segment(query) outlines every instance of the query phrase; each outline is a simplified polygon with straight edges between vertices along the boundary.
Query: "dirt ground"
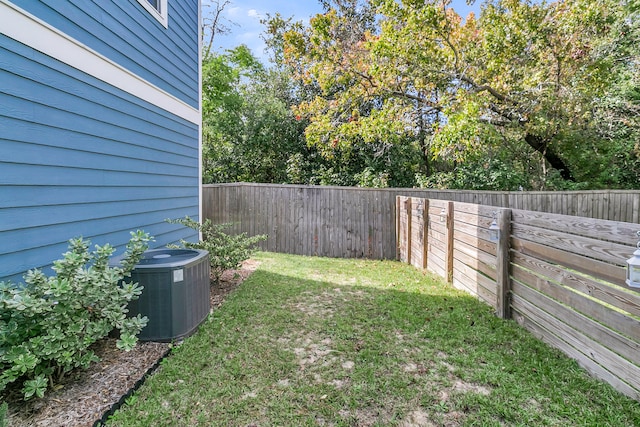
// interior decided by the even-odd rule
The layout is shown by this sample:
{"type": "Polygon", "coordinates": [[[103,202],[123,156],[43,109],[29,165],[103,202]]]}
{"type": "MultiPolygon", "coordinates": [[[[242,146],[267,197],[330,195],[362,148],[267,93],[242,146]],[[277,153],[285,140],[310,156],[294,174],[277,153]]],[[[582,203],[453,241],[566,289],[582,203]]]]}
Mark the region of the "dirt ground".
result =
{"type": "MultiPolygon", "coordinates": [[[[101,360],[86,370],[73,372],[57,385],[57,389],[46,393],[44,398],[24,401],[18,387],[7,388],[0,398],[9,404],[8,425],[17,427],[92,426],[140,381],[148,371],[157,365],[170,348],[169,343],[141,342],[130,352],[122,352],[117,349],[113,338],[108,338],[94,344],[94,351],[101,360]]],[[[211,282],[211,309],[215,310],[223,303],[227,295],[248,277],[258,267],[255,261],[249,260],[244,262],[241,269],[224,272],[219,283],[211,282]]]]}

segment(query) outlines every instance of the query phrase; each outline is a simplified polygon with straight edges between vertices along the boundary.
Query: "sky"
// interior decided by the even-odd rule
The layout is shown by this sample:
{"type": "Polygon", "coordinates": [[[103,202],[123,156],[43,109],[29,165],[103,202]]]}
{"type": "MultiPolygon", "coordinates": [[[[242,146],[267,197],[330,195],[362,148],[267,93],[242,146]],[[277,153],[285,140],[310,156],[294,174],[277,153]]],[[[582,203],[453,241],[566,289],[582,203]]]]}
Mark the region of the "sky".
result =
{"type": "MultiPolygon", "coordinates": [[[[247,45],[254,55],[266,63],[267,61],[264,51],[265,47],[260,35],[264,29],[259,20],[268,14],[274,15],[278,12],[285,18],[293,17],[295,21],[300,21],[308,22],[311,17],[318,13],[322,12],[322,8],[316,0],[231,0],[230,4],[224,8],[224,24],[232,31],[227,35],[217,35],[213,47],[215,51],[219,53],[243,44],[247,45]]],[[[468,6],[465,0],[452,0],[451,5],[461,16],[466,17],[469,12],[474,11],[478,16],[481,1],[477,0],[474,5],[468,6]]],[[[207,6],[212,0],[203,0],[203,15],[213,11],[213,7],[207,6]]]]}

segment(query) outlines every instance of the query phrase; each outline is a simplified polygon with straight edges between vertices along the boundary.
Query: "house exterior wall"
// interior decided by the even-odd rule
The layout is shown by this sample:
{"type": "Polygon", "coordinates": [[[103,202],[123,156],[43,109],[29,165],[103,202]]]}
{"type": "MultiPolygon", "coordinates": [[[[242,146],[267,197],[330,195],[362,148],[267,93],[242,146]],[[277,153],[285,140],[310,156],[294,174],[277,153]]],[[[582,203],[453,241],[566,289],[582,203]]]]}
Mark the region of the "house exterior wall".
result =
{"type": "Polygon", "coordinates": [[[69,0],[13,1],[0,0],[0,243],[0,280],[19,280],[25,271],[32,268],[48,268],[66,249],[68,239],[81,235],[96,244],[110,243],[122,252],[132,230],[142,229],[155,237],[152,247],[160,247],[183,238],[189,240],[197,239],[195,232],[164,222],[166,218],[189,216],[199,219],[200,207],[199,0],[168,0],[168,22],[166,28],[136,0],[114,2],[69,0]]]}

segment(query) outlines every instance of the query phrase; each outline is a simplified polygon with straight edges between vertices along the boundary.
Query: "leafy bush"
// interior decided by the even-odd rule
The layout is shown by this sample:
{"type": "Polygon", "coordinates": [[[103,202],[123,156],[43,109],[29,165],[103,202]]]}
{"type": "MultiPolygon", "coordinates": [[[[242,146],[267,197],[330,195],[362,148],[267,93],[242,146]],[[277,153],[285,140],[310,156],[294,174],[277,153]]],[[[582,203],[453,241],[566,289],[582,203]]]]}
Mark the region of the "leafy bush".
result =
{"type": "Polygon", "coordinates": [[[479,162],[469,161],[463,164],[458,165],[454,170],[447,172],[437,172],[428,177],[421,174],[416,174],[416,180],[419,187],[424,188],[449,189],[467,189],[501,191],[515,191],[522,188],[529,189],[531,184],[523,167],[515,161],[511,162],[497,159],[479,162]]]}
{"type": "Polygon", "coordinates": [[[69,250],[52,266],[57,275],[48,277],[38,270],[29,271],[24,277],[26,286],[0,282],[0,391],[13,381],[22,380],[25,400],[35,396],[42,397],[47,388],[66,373],[77,367],[86,368],[98,358],[89,348],[92,344],[108,335],[114,328],[120,330],[120,337],[117,343],[119,349],[130,350],[137,343],[137,335],[147,322],[146,316],[127,317],[127,306],[130,301],[138,298],[143,289],[135,283],[121,283],[139,261],[150,239],[148,234],[138,231],[133,233],[120,267],[109,267],[109,258],[115,250],[111,245],[96,246],[94,252],[89,252],[90,241],[79,238],[69,240],[69,250]]]}
{"type": "Polygon", "coordinates": [[[175,224],[180,224],[202,233],[204,240],[196,242],[180,241],[180,245],[169,245],[170,248],[187,248],[208,250],[211,268],[214,280],[217,282],[225,270],[238,268],[242,262],[250,257],[254,250],[257,243],[266,239],[267,235],[258,235],[249,237],[245,232],[237,235],[229,235],[224,231],[232,225],[231,223],[213,224],[208,218],[201,224],[187,216],[185,218],[175,219],[168,219],[167,222],[175,224]]]}
{"type": "Polygon", "coordinates": [[[0,404],[0,427],[7,427],[8,425],[6,419],[6,415],[8,410],[8,406],[6,402],[0,404]]]}

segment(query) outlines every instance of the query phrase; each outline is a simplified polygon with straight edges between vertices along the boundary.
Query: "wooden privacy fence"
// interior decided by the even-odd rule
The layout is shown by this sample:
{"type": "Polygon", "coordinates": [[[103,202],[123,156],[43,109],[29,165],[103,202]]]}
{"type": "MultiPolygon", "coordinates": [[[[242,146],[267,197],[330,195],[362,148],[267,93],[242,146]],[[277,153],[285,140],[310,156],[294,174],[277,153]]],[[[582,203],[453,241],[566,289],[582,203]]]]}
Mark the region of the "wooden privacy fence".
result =
{"type": "Polygon", "coordinates": [[[399,259],[442,276],[458,288],[467,291],[494,307],[498,315],[504,318],[512,318],[535,335],[573,358],[593,375],[609,383],[623,393],[640,401],[640,293],[625,285],[626,261],[635,249],[639,225],[634,223],[607,221],[522,210],[498,208],[473,204],[414,198],[397,197],[398,219],[396,226],[399,259]],[[500,229],[499,241],[489,240],[489,228],[494,216],[500,229]]]}
{"type": "Polygon", "coordinates": [[[259,244],[260,248],[269,251],[303,255],[313,255],[342,258],[394,259],[396,250],[395,237],[395,193],[368,189],[356,189],[343,187],[300,186],[257,184],[206,185],[203,189],[203,216],[210,219],[215,223],[232,223],[231,233],[245,232],[250,235],[267,234],[269,239],[259,244]]]}
{"type": "Polygon", "coordinates": [[[203,186],[203,217],[211,219],[215,223],[232,222],[231,233],[268,234],[268,239],[260,244],[261,249],[277,252],[334,257],[362,257],[378,259],[394,259],[396,255],[396,195],[446,200],[591,217],[640,223],[640,191],[618,191],[614,190],[575,192],[499,192],[415,189],[376,189],[364,188],[235,183],[203,186]]]}

